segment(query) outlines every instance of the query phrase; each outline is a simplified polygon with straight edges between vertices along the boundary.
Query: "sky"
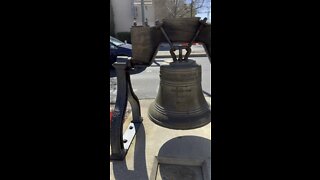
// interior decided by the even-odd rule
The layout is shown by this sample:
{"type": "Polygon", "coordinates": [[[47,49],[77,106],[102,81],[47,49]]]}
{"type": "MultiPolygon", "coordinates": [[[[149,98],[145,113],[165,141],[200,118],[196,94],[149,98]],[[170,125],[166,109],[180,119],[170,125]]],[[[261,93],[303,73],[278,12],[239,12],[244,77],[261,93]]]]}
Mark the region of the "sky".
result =
{"type": "Polygon", "coordinates": [[[195,16],[202,18],[200,19],[205,19],[203,18],[207,17],[207,22],[211,22],[211,13],[210,11],[209,15],[208,17],[208,13],[199,13],[195,16]]]}
{"type": "MultiPolygon", "coordinates": [[[[206,16],[208,20],[207,21],[207,22],[211,22],[211,0],[204,0],[203,8],[198,9],[198,12],[196,16],[199,17],[201,17],[201,19],[205,18],[206,16]]],[[[191,0],[186,0],[186,2],[191,3],[191,0]]],[[[201,0],[197,0],[200,2],[201,2],[201,0]]]]}

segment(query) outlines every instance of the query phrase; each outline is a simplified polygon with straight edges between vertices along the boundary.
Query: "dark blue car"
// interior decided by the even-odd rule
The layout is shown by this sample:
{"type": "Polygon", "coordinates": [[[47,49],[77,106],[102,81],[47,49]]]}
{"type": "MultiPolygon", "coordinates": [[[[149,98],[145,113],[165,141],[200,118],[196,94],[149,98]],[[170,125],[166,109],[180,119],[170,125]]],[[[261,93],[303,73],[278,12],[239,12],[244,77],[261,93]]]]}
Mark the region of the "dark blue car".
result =
{"type": "Polygon", "coordinates": [[[131,57],[132,55],[132,45],[130,44],[125,43],[111,36],[110,37],[110,65],[114,63],[116,60],[117,56],[127,56],[131,57]]]}

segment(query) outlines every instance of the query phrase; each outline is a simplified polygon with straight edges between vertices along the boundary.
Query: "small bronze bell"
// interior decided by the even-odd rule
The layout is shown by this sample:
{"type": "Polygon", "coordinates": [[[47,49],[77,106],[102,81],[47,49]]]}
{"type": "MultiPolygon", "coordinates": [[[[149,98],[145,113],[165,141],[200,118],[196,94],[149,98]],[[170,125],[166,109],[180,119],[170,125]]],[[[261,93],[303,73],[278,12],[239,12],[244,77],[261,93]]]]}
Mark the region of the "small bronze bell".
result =
{"type": "Polygon", "coordinates": [[[204,97],[201,86],[201,66],[197,64],[194,60],[188,60],[186,61],[175,61],[167,65],[160,66],[160,84],[157,96],[154,102],[150,105],[148,113],[150,119],[155,123],[161,126],[173,129],[182,129],[180,130],[199,128],[211,122],[211,111],[204,97]]]}

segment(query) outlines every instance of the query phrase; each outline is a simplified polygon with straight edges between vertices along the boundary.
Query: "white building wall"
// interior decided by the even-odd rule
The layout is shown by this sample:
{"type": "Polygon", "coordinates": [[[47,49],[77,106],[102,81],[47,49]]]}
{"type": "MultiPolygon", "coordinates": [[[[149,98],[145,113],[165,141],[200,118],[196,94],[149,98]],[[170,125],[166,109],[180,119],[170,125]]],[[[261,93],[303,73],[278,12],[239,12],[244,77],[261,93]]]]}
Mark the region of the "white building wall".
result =
{"type": "MultiPolygon", "coordinates": [[[[115,32],[115,33],[122,32],[130,32],[130,29],[133,24],[135,18],[138,25],[142,25],[141,4],[137,4],[133,3],[138,1],[137,0],[111,0],[112,5],[114,14],[115,32]]],[[[155,22],[155,18],[154,7],[153,5],[145,5],[144,14],[146,19],[147,18],[148,19],[148,23],[150,26],[154,26],[155,22]]]]}
{"type": "Polygon", "coordinates": [[[115,33],[120,32],[130,32],[130,29],[133,24],[134,19],[133,16],[134,9],[133,8],[133,0],[111,0],[112,5],[114,14],[115,29],[115,33]]]}
{"type": "MultiPolygon", "coordinates": [[[[154,6],[152,5],[145,5],[144,8],[144,13],[145,19],[146,17],[148,19],[148,23],[150,26],[154,26],[155,24],[155,17],[154,6]]],[[[135,5],[136,13],[136,20],[138,24],[138,25],[142,25],[142,18],[141,5],[135,5]]]]}

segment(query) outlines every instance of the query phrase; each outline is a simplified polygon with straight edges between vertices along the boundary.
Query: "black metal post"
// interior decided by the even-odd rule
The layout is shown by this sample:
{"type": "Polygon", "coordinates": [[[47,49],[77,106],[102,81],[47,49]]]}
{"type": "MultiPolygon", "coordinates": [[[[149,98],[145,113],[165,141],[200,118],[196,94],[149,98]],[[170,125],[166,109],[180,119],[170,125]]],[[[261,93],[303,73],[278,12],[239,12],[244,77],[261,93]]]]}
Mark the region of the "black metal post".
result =
{"type": "Polygon", "coordinates": [[[117,95],[115,107],[112,118],[111,122],[110,137],[111,149],[111,153],[110,160],[122,160],[124,159],[133,139],[134,138],[139,127],[142,121],[141,112],[139,101],[137,97],[133,91],[130,79],[129,68],[130,70],[130,63],[128,58],[118,58],[117,61],[112,65],[115,67],[117,74],[117,95]],[[125,112],[127,107],[127,103],[128,99],[132,109],[132,115],[133,119],[125,133],[123,135],[123,127],[125,112]]]}

